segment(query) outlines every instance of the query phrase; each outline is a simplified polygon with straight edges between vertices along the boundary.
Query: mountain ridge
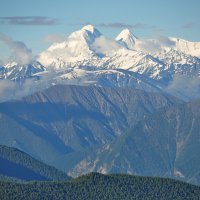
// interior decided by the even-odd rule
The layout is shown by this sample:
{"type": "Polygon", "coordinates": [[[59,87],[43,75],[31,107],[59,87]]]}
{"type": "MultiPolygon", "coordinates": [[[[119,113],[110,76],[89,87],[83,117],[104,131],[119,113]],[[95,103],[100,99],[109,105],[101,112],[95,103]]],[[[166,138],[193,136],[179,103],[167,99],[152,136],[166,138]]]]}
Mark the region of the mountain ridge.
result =
{"type": "Polygon", "coordinates": [[[31,181],[36,180],[44,181],[51,180],[58,180],[56,181],[66,180],[70,178],[64,172],[60,171],[53,167],[47,165],[35,159],[29,155],[15,148],[10,147],[2,145],[0,145],[0,159],[1,163],[0,170],[0,176],[4,175],[6,177],[15,178],[21,180],[31,181]]]}
{"type": "MultiPolygon", "coordinates": [[[[193,82],[196,93],[200,96],[198,81],[200,78],[200,58],[194,56],[193,53],[198,54],[199,50],[199,43],[188,42],[180,39],[172,38],[159,37],[155,39],[145,39],[136,38],[129,30],[125,30],[114,40],[108,39],[104,36],[92,25],[88,25],[79,30],[74,32],[69,35],[64,42],[52,44],[47,50],[42,52],[37,58],[37,61],[26,65],[22,65],[12,62],[0,68],[0,79],[3,80],[18,82],[22,86],[26,87],[26,80],[32,79],[34,91],[41,90],[38,86],[42,85],[44,89],[55,84],[68,84],[91,85],[95,85],[103,87],[131,87],[141,89],[148,91],[162,91],[167,92],[173,95],[178,96],[185,100],[189,100],[196,97],[190,94],[189,90],[186,91],[187,95],[183,92],[184,88],[181,84],[174,90],[168,89],[176,86],[177,79],[180,80],[187,78],[191,83],[194,78],[197,82],[193,82]]],[[[5,84],[1,81],[3,86],[5,84]]]]}
{"type": "Polygon", "coordinates": [[[198,199],[200,192],[199,187],[191,184],[184,183],[180,181],[161,178],[139,177],[129,175],[119,174],[108,175],[104,175],[97,173],[92,173],[82,176],[70,181],[62,182],[36,182],[25,184],[21,184],[10,182],[0,182],[0,195],[5,199],[26,198],[28,193],[31,199],[38,200],[42,198],[47,199],[71,199],[94,200],[92,199],[101,200],[122,200],[139,199],[143,200],[150,199],[159,200],[161,199],[166,200],[170,200],[182,198],[187,199],[198,199]],[[11,190],[14,188],[16,192],[15,193],[11,190]],[[4,192],[6,189],[7,193],[4,192]]]}
{"type": "Polygon", "coordinates": [[[106,88],[91,86],[82,86],[56,85],[44,91],[25,97],[20,100],[7,102],[0,104],[0,110],[1,116],[0,120],[1,130],[0,139],[2,144],[8,144],[19,148],[39,159],[51,164],[56,157],[74,152],[80,151],[86,148],[93,147],[110,142],[121,134],[129,127],[134,125],[145,116],[164,106],[169,106],[182,103],[182,101],[166,94],[154,93],[150,93],[130,88],[106,88]]]}
{"type": "Polygon", "coordinates": [[[134,127],[131,128],[127,133],[122,135],[111,144],[105,145],[92,154],[88,152],[88,156],[83,157],[71,171],[71,174],[82,173],[81,169],[86,170],[84,173],[88,170],[97,171],[103,173],[129,173],[138,175],[157,176],[176,178],[196,184],[200,184],[199,180],[200,175],[198,151],[199,141],[199,119],[200,121],[199,110],[200,100],[193,102],[182,104],[169,108],[163,108],[149,116],[147,116],[134,127]]]}

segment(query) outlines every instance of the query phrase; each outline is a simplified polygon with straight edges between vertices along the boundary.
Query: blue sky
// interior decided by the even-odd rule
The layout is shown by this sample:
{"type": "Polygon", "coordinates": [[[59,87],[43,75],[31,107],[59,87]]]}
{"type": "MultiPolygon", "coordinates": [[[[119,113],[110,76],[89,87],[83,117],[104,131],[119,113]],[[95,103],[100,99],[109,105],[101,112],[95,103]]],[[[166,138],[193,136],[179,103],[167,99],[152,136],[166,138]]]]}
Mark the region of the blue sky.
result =
{"type": "Polygon", "coordinates": [[[4,60],[10,56],[11,51],[17,49],[12,47],[12,42],[21,41],[21,45],[25,44],[27,49],[32,51],[33,55],[37,54],[48,47],[54,40],[57,41],[66,37],[72,32],[79,29],[86,24],[90,23],[97,27],[103,34],[110,38],[114,38],[124,27],[129,27],[137,37],[148,38],[158,35],[178,37],[193,41],[200,41],[200,14],[199,10],[200,6],[200,0],[167,0],[169,1],[159,0],[105,0],[98,1],[92,0],[54,0],[0,0],[0,61],[4,60]]]}

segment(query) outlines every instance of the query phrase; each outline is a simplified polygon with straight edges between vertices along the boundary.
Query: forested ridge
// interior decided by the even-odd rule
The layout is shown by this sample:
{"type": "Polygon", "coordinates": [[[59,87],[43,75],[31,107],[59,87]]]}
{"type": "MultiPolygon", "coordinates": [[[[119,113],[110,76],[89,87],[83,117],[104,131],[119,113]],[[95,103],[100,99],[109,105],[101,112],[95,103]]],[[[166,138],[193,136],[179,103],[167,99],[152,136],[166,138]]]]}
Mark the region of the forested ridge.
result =
{"type": "Polygon", "coordinates": [[[4,179],[8,180],[10,176],[10,178],[18,179],[23,180],[66,180],[71,178],[64,173],[65,172],[60,171],[54,167],[47,165],[44,163],[35,159],[29,155],[15,148],[9,147],[2,145],[0,145],[0,164],[1,162],[0,169],[0,180],[4,179]]]}
{"type": "Polygon", "coordinates": [[[200,187],[189,184],[179,181],[170,179],[162,178],[139,177],[135,176],[119,174],[113,175],[104,175],[97,173],[91,173],[68,181],[62,182],[34,182],[24,183],[4,182],[0,182],[0,194],[1,198],[6,200],[19,199],[26,199],[27,197],[31,200],[43,199],[54,200],[58,199],[77,200],[119,200],[128,200],[135,199],[146,200],[150,199],[157,200],[175,200],[173,199],[182,200],[196,200],[200,199],[200,187]]]}

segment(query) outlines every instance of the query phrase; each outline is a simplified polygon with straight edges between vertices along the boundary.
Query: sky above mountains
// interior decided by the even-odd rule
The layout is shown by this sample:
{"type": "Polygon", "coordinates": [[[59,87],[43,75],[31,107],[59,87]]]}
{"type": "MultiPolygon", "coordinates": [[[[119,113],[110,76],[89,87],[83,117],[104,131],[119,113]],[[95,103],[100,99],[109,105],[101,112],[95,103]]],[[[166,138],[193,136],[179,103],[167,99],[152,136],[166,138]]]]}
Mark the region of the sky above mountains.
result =
{"type": "Polygon", "coordinates": [[[192,41],[200,41],[200,14],[199,10],[200,4],[200,0],[170,0],[166,1],[154,0],[150,1],[146,0],[137,1],[133,0],[116,1],[112,0],[100,0],[102,1],[87,0],[83,1],[79,0],[68,1],[64,0],[20,0],[16,1],[10,0],[0,0],[0,64],[5,61],[11,56],[13,51],[23,51],[29,54],[36,55],[54,42],[61,42],[72,32],[79,29],[86,24],[92,24],[96,27],[109,38],[115,38],[118,33],[124,28],[128,28],[137,36],[141,38],[150,38],[158,36],[158,35],[178,37],[192,41]]]}

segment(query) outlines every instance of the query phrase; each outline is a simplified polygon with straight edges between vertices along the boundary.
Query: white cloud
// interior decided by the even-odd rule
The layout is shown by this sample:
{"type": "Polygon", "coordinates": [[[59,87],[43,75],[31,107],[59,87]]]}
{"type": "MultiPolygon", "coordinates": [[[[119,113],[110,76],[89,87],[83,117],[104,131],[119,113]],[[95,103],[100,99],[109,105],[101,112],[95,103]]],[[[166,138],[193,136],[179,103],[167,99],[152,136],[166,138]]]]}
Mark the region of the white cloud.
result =
{"type": "Polygon", "coordinates": [[[0,23],[6,23],[12,25],[33,25],[31,26],[36,25],[40,25],[44,26],[49,25],[47,26],[55,25],[59,24],[59,20],[58,19],[42,16],[11,16],[9,17],[0,17],[0,23]]]}
{"type": "Polygon", "coordinates": [[[148,53],[156,53],[156,52],[161,50],[160,45],[153,40],[147,40],[141,39],[137,41],[135,46],[135,50],[136,49],[143,52],[148,53]]]}
{"type": "Polygon", "coordinates": [[[18,99],[38,91],[40,91],[44,89],[48,86],[50,82],[47,80],[46,79],[42,81],[43,80],[36,82],[35,81],[31,79],[27,79],[22,85],[19,85],[18,83],[8,80],[0,80],[0,102],[2,102],[13,99],[18,99]]]}
{"type": "Polygon", "coordinates": [[[111,51],[115,51],[119,49],[120,48],[122,48],[116,41],[112,40],[110,40],[104,37],[105,36],[101,36],[95,40],[92,46],[92,47],[97,53],[106,54],[110,52],[111,51]]]}
{"type": "Polygon", "coordinates": [[[29,63],[32,58],[32,50],[28,48],[27,47],[23,42],[19,41],[14,41],[9,37],[1,33],[0,34],[0,40],[8,46],[11,52],[11,57],[9,58],[21,64],[25,64],[29,63]]]}
{"type": "Polygon", "coordinates": [[[13,93],[15,90],[15,83],[11,81],[7,80],[0,80],[0,102],[2,102],[3,101],[11,98],[13,93]]]}
{"type": "Polygon", "coordinates": [[[161,51],[163,47],[173,47],[175,44],[175,42],[174,42],[168,38],[163,36],[157,36],[156,38],[152,39],[138,39],[137,43],[136,44],[136,49],[147,53],[155,53],[161,51]]]}
{"type": "Polygon", "coordinates": [[[162,36],[157,36],[155,40],[158,42],[156,43],[158,43],[162,46],[173,47],[175,44],[175,42],[170,39],[170,38],[162,36]]]}
{"type": "Polygon", "coordinates": [[[200,77],[189,77],[185,75],[180,75],[176,74],[173,79],[173,80],[166,89],[166,91],[172,94],[181,98],[183,98],[186,100],[188,100],[200,98],[200,77]]]}

